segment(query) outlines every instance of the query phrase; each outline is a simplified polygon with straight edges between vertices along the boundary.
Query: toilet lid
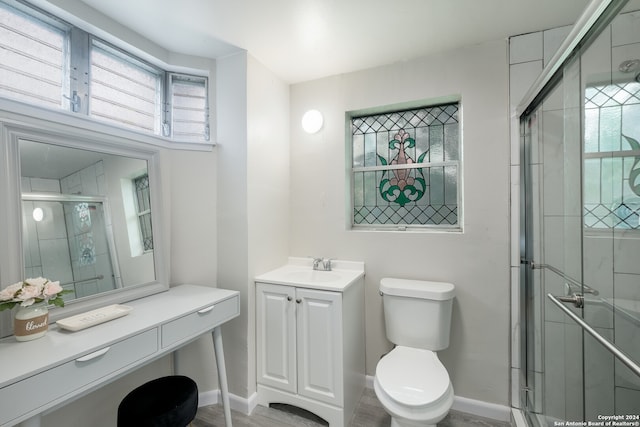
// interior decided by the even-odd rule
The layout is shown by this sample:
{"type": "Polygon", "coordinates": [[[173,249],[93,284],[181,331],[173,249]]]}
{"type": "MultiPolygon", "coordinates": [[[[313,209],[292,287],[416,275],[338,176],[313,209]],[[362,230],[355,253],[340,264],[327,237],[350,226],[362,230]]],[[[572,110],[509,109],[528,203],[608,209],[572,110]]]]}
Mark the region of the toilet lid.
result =
{"type": "Polygon", "coordinates": [[[446,393],[450,386],[450,380],[446,370],[434,352],[427,350],[398,346],[380,360],[376,368],[376,377],[379,384],[387,395],[394,400],[408,406],[423,406],[436,402],[446,393]]]}

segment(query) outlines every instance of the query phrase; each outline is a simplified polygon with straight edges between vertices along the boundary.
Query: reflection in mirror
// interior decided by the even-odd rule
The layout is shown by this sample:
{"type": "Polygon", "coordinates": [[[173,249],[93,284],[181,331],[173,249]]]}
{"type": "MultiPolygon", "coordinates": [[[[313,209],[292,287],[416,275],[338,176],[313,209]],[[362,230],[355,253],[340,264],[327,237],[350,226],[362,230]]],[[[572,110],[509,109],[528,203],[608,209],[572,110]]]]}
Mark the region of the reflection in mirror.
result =
{"type": "Polygon", "coordinates": [[[122,286],[115,257],[111,253],[113,246],[113,237],[105,215],[105,201],[94,197],[84,197],[64,195],[56,196],[26,192],[22,197],[23,219],[23,244],[25,268],[25,277],[51,277],[60,282],[63,288],[72,291],[62,297],[66,300],[79,298],[116,289],[122,286]]]}
{"type": "Polygon", "coordinates": [[[41,276],[60,281],[65,288],[74,291],[65,296],[67,300],[78,299],[127,287],[149,283],[155,280],[150,194],[146,160],[20,139],[20,144],[23,238],[25,277],[41,276]]]}

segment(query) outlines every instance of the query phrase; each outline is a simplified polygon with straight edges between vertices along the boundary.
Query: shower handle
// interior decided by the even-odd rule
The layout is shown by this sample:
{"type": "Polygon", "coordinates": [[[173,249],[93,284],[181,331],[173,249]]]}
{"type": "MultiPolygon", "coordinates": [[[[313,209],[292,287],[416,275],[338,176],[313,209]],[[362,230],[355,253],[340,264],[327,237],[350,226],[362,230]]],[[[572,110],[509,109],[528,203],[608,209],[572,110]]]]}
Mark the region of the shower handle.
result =
{"type": "Polygon", "coordinates": [[[575,293],[569,296],[555,296],[559,301],[573,303],[576,308],[580,308],[584,307],[584,295],[575,293]]]}

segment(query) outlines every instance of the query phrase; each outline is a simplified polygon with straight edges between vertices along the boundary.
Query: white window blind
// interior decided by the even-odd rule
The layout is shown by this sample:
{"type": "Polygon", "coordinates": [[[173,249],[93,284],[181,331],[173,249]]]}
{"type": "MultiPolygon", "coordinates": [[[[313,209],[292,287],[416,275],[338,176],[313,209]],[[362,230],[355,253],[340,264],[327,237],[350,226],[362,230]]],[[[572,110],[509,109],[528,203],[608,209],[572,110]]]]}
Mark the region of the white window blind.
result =
{"type": "Polygon", "coordinates": [[[171,81],[170,85],[171,91],[172,136],[177,139],[205,141],[209,139],[208,111],[207,110],[207,91],[206,78],[201,78],[175,74],[171,74],[171,81]]]}
{"type": "Polygon", "coordinates": [[[196,142],[209,142],[208,77],[178,73],[164,69],[152,60],[148,61],[69,23],[50,13],[20,0],[0,0],[0,98],[9,98],[51,109],[61,109],[138,131],[168,137],[175,141],[196,142]]]}
{"type": "Polygon", "coordinates": [[[90,116],[147,132],[159,133],[161,112],[161,73],[137,60],[98,41],[93,39],[91,50],[90,79],[90,116]]]}
{"type": "Polygon", "coordinates": [[[25,102],[49,107],[60,108],[63,103],[63,94],[67,92],[68,58],[67,54],[68,34],[65,30],[45,21],[23,13],[0,2],[0,96],[16,99],[25,102]]]}

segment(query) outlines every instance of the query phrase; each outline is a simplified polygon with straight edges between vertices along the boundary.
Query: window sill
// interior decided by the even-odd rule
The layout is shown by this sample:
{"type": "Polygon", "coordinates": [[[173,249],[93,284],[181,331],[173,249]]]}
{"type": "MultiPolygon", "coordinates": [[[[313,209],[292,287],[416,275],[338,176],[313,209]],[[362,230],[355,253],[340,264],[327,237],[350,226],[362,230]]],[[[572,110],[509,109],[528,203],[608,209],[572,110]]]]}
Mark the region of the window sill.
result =
{"type": "Polygon", "coordinates": [[[99,121],[89,117],[62,110],[52,110],[45,108],[31,105],[5,98],[0,98],[0,121],[9,121],[17,124],[22,123],[34,125],[45,123],[49,130],[60,129],[64,133],[64,127],[71,126],[81,132],[87,132],[87,137],[95,139],[101,134],[107,135],[111,137],[115,136],[123,139],[174,150],[197,151],[212,151],[216,144],[211,142],[202,142],[182,141],[141,132],[99,121]]]}
{"type": "Polygon", "coordinates": [[[359,226],[352,226],[347,231],[362,233],[366,232],[379,233],[413,234],[464,234],[462,227],[452,228],[426,227],[407,227],[397,226],[381,227],[359,226]]]}

